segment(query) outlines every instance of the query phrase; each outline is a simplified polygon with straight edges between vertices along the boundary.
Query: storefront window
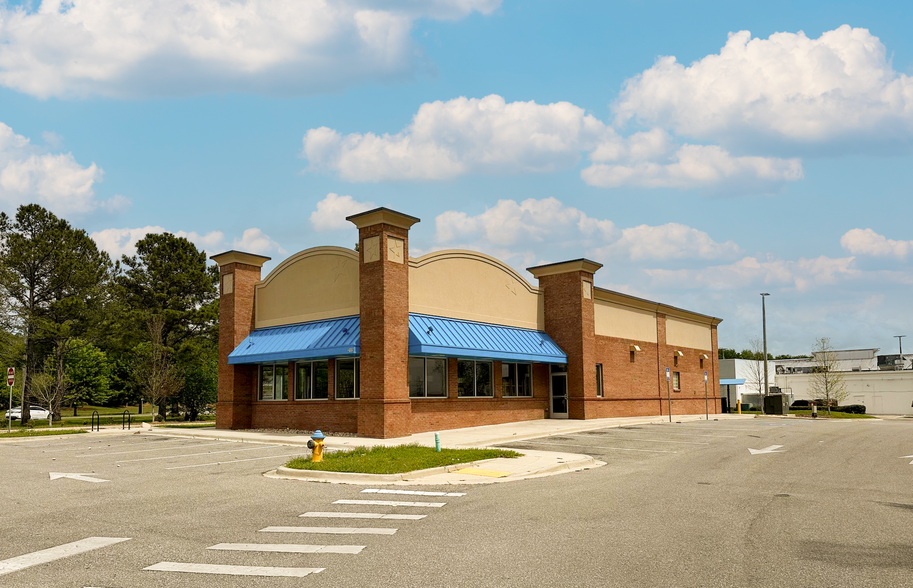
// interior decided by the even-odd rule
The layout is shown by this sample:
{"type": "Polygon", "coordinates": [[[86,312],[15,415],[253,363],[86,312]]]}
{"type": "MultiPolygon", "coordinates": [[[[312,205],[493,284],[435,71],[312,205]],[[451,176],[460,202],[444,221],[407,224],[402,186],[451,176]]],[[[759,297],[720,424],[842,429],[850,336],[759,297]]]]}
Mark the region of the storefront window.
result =
{"type": "Polygon", "coordinates": [[[464,397],[493,397],[492,376],[492,362],[461,360],[458,363],[458,395],[464,397]]]}
{"type": "Polygon", "coordinates": [[[532,396],[532,364],[502,363],[502,396],[507,397],[527,397],[532,396]]]}
{"type": "Polygon", "coordinates": [[[325,359],[324,361],[306,362],[300,362],[296,364],[295,400],[328,399],[328,363],[325,359]]]}
{"type": "Polygon", "coordinates": [[[409,383],[410,397],[418,398],[425,397],[447,397],[446,374],[446,359],[440,358],[409,357],[409,383]]]}
{"type": "Polygon", "coordinates": [[[356,399],[360,397],[359,380],[359,361],[356,359],[336,359],[336,399],[356,399]]]}
{"type": "Polygon", "coordinates": [[[286,363],[279,365],[264,365],[260,366],[259,388],[258,400],[286,400],[288,397],[288,367],[286,363]]]}

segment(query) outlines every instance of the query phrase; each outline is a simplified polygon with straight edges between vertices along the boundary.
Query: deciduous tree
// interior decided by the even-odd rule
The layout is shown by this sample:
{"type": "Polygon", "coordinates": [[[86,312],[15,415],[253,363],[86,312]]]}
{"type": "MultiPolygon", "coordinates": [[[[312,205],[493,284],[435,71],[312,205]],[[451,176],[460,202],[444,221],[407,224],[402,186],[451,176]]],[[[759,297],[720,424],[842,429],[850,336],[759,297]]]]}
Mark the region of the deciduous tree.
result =
{"type": "Polygon", "coordinates": [[[814,364],[812,371],[810,385],[813,398],[817,400],[825,400],[829,415],[831,411],[831,404],[838,404],[845,400],[848,394],[843,375],[838,369],[837,355],[828,338],[824,337],[817,340],[812,352],[814,364]]]}

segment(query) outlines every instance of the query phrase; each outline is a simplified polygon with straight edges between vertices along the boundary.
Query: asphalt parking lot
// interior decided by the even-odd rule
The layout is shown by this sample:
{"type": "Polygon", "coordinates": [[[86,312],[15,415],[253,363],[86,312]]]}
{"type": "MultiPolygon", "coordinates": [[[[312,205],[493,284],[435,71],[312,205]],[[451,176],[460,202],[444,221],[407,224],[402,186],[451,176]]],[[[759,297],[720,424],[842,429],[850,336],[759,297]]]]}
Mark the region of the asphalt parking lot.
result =
{"type": "Polygon", "coordinates": [[[299,447],[245,444],[134,435],[107,437],[76,436],[0,443],[1,494],[8,509],[0,544],[0,586],[100,588],[238,586],[752,586],[913,586],[910,525],[913,521],[913,430],[909,421],[817,421],[758,419],[663,424],[589,431],[508,444],[513,447],[591,454],[608,465],[582,472],[489,486],[410,487],[337,485],[265,478],[262,473],[303,452],[299,447]],[[51,479],[51,473],[84,475],[51,479]]]}

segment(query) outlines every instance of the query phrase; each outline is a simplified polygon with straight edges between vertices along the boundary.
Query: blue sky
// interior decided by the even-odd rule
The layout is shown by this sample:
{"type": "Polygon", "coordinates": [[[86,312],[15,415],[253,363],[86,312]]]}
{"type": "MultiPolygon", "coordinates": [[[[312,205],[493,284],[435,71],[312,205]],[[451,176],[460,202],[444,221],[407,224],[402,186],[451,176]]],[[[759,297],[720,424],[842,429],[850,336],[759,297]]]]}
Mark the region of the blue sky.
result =
{"type": "Polygon", "coordinates": [[[913,45],[908,30],[913,11],[909,2],[766,3],[698,2],[519,2],[508,0],[357,0],[155,1],[0,2],[0,207],[9,214],[22,202],[39,202],[88,231],[112,255],[121,255],[148,231],[176,231],[212,252],[236,247],[273,256],[274,263],[303,248],[326,244],[354,246],[357,232],[341,219],[373,203],[421,217],[411,234],[412,254],[464,246],[500,257],[516,268],[585,256],[604,264],[596,284],[721,317],[720,344],[740,348],[760,334],[760,292],[769,292],[768,335],[773,353],[803,353],[822,335],[844,348],[877,347],[893,353],[897,334],[913,333],[910,309],[913,250],[909,188],[913,183],[913,45]]]}

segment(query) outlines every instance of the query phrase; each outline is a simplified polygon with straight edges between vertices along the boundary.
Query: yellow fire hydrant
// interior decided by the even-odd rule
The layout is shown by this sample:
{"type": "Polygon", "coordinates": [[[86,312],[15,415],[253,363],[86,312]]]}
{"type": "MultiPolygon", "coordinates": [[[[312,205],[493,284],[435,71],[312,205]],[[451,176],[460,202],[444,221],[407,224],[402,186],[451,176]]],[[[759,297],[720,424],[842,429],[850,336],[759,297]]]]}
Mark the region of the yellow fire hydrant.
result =
{"type": "Polygon", "coordinates": [[[312,450],[312,462],[322,462],[325,436],[320,430],[316,430],[307,445],[308,448],[312,450]]]}

